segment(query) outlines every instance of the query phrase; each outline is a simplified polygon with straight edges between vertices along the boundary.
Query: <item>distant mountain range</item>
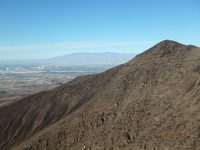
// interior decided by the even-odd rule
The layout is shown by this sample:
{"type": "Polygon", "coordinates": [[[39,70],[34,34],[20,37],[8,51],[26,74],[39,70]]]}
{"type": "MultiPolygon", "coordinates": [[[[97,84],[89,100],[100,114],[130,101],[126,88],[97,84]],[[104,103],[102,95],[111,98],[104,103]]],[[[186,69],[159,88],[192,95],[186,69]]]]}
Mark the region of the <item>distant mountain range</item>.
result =
{"type": "Polygon", "coordinates": [[[47,59],[43,59],[33,60],[35,59],[27,60],[10,60],[0,61],[1,64],[38,64],[57,65],[88,65],[107,64],[120,64],[124,63],[129,60],[136,56],[136,54],[126,54],[110,52],[106,52],[102,53],[75,53],[57,57],[47,59]]]}

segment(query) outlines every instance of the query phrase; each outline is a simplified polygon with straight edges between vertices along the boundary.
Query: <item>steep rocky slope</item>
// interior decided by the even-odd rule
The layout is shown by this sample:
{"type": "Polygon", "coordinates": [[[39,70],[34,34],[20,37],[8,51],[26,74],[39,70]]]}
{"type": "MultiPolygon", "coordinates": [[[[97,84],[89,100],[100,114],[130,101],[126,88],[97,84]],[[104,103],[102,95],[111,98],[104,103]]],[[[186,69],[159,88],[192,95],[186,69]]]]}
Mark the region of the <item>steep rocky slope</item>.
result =
{"type": "Polygon", "coordinates": [[[146,150],[200,150],[200,52],[200,48],[191,45],[187,46],[173,41],[166,40],[158,44],[126,63],[111,69],[103,73],[79,77],[57,88],[30,96],[5,107],[0,108],[0,149],[6,150],[9,149],[44,150],[42,149],[54,150],[58,149],[63,150],[92,149],[111,149],[115,150],[119,149],[146,150]]]}

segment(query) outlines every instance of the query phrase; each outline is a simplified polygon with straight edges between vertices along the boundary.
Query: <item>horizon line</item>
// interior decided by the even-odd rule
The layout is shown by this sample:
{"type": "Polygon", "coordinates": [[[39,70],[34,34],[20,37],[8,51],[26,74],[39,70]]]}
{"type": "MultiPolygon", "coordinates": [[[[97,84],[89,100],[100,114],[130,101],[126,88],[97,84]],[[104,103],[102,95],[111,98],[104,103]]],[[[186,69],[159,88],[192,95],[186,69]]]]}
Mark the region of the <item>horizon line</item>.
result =
{"type": "Polygon", "coordinates": [[[0,63],[2,61],[20,61],[35,60],[42,60],[55,58],[62,57],[67,55],[80,54],[98,54],[109,53],[118,54],[131,55],[135,55],[133,54],[137,55],[139,53],[127,53],[115,52],[108,51],[104,52],[79,52],[71,53],[63,55],[53,57],[41,58],[37,58],[23,59],[0,59],[0,63]]]}

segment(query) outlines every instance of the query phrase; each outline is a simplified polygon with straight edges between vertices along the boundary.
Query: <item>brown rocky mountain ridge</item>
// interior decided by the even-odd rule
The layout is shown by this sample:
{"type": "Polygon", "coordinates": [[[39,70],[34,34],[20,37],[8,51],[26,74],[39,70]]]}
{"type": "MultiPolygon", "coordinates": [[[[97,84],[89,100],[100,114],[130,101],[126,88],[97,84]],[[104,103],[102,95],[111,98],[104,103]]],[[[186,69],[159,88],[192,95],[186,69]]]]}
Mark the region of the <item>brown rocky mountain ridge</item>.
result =
{"type": "Polygon", "coordinates": [[[0,150],[6,150],[12,149],[15,150],[107,150],[116,150],[120,149],[125,150],[200,150],[200,48],[190,45],[187,46],[173,41],[166,40],[159,43],[126,63],[108,70],[102,73],[77,77],[73,80],[61,86],[49,91],[44,91],[30,96],[6,106],[0,108],[0,150]]]}

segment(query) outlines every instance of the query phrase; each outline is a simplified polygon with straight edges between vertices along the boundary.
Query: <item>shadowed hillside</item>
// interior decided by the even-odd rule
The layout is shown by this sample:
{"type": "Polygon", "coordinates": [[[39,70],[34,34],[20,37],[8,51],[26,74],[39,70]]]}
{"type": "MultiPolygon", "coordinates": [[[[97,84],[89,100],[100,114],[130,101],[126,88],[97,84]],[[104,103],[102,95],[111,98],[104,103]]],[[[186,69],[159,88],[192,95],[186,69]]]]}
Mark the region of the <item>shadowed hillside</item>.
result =
{"type": "Polygon", "coordinates": [[[99,150],[105,149],[114,150],[120,149],[145,150],[200,150],[200,94],[200,48],[191,45],[187,46],[173,41],[166,40],[158,44],[126,63],[99,74],[81,76],[57,88],[47,91],[38,93],[4,107],[0,108],[0,149],[4,150],[11,149],[19,150],[23,149],[30,150],[42,150],[44,149],[53,150],[57,149],[62,150],[92,149],[99,150]]]}

